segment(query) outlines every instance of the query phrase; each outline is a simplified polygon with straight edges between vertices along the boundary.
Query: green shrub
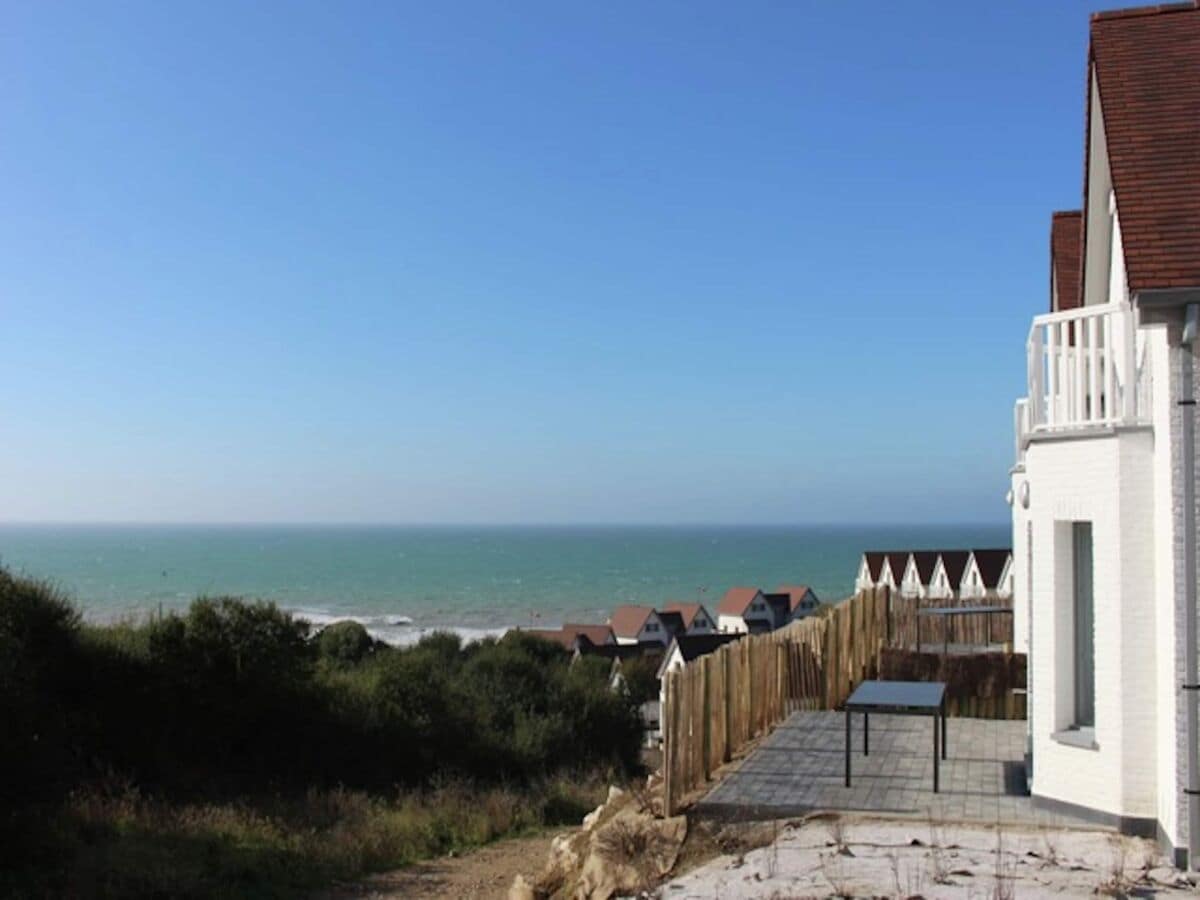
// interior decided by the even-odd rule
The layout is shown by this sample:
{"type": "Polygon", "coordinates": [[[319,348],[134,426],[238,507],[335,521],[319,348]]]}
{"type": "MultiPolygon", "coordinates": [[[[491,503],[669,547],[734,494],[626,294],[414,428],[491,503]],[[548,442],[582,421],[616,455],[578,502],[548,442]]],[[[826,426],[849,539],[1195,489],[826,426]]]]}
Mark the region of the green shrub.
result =
{"type": "Polygon", "coordinates": [[[116,772],[148,790],[179,797],[226,797],[256,791],[340,785],[377,790],[399,784],[417,786],[446,775],[486,782],[529,783],[567,767],[636,769],[640,731],[635,708],[627,696],[611,691],[601,667],[571,666],[558,646],[523,634],[465,644],[456,635],[438,632],[405,649],[374,643],[355,623],[334,626],[310,638],[307,624],[271,604],[227,598],[199,599],[184,612],[141,623],[81,627],[77,612],[52,588],[3,573],[0,581],[0,712],[11,726],[0,730],[0,753],[7,794],[44,794],[116,772]]]}
{"type": "Polygon", "coordinates": [[[569,665],[559,646],[522,634],[464,644],[458,636],[440,632],[404,649],[364,641],[356,628],[329,629],[310,638],[307,624],[268,604],[223,598],[196,600],[184,614],[107,626],[81,625],[78,612],[53,586],[0,571],[0,843],[25,868],[11,875],[0,865],[0,896],[15,883],[23,896],[285,896],[308,885],[426,856],[541,824],[575,820],[596,801],[578,791],[569,773],[577,771],[633,772],[637,767],[642,724],[628,694],[609,689],[606,665],[569,665]],[[399,786],[409,791],[395,804],[377,799],[399,786]],[[246,798],[266,796],[276,805],[247,807],[246,798]],[[297,797],[320,797],[296,812],[297,797]]]}
{"type": "Polygon", "coordinates": [[[376,650],[376,642],[361,623],[353,621],[344,621],[331,624],[321,630],[316,639],[318,656],[323,661],[336,666],[356,665],[376,650]]]}
{"type": "Polygon", "coordinates": [[[626,692],[633,703],[637,704],[659,699],[660,689],[658,674],[660,659],[641,657],[623,661],[620,671],[626,692]]]}
{"type": "Polygon", "coordinates": [[[61,789],[71,778],[75,764],[70,745],[73,730],[72,711],[87,688],[78,658],[79,614],[57,589],[45,582],[14,576],[0,569],[0,808],[17,799],[48,795],[61,789]]]}

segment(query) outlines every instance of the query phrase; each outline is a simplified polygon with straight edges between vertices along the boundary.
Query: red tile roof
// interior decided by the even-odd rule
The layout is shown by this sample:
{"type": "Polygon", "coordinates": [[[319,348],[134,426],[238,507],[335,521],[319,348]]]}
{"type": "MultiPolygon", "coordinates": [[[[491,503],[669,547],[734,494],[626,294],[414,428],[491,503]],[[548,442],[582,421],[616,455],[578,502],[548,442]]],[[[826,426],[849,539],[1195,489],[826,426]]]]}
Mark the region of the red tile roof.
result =
{"type": "Polygon", "coordinates": [[[1200,3],[1190,2],[1092,15],[1089,61],[1093,67],[1104,120],[1109,160],[1121,229],[1130,292],[1162,288],[1200,286],[1200,3]]]}
{"type": "Polygon", "coordinates": [[[536,629],[523,629],[523,633],[559,644],[566,650],[573,650],[576,638],[575,634],[560,630],[536,629]]]}
{"type": "Polygon", "coordinates": [[[574,635],[583,635],[595,645],[602,645],[608,643],[613,633],[611,627],[607,625],[569,623],[562,625],[562,631],[574,635]]]}
{"type": "MultiPolygon", "coordinates": [[[[1053,279],[1057,286],[1058,310],[1067,310],[1077,308],[1081,301],[1082,248],[1083,237],[1082,210],[1053,212],[1052,216],[1051,233],[1051,259],[1053,279]]],[[[1051,293],[1051,311],[1055,311],[1053,287],[1051,293]]]]}
{"type": "Polygon", "coordinates": [[[789,601],[789,611],[794,612],[798,609],[805,597],[812,590],[806,585],[780,585],[773,593],[788,595],[789,601]]]}
{"type": "Polygon", "coordinates": [[[697,614],[704,609],[701,603],[688,603],[672,601],[668,603],[663,607],[663,611],[670,612],[675,612],[680,614],[684,623],[685,627],[690,628],[697,614]]]}
{"type": "Polygon", "coordinates": [[[651,607],[635,605],[620,605],[613,610],[610,620],[611,629],[617,636],[625,638],[636,638],[646,621],[655,612],[651,607]]]}
{"type": "Polygon", "coordinates": [[[742,615],[753,600],[761,591],[755,587],[733,587],[728,590],[721,600],[718,606],[718,613],[727,615],[736,616],[742,615]]]}

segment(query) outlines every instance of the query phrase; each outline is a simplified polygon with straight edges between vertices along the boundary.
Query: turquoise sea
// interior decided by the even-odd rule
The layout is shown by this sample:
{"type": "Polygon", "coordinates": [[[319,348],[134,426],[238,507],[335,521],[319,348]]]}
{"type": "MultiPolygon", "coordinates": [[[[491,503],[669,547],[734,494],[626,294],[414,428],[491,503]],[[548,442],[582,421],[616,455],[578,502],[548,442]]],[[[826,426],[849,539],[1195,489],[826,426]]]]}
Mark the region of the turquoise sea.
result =
{"type": "Polygon", "coordinates": [[[271,600],[320,624],[352,617],[389,642],[408,642],[431,628],[453,628],[471,637],[515,626],[554,627],[564,621],[604,621],[613,604],[697,599],[714,604],[728,587],[741,584],[771,588],[781,583],[808,583],[824,601],[850,594],[863,549],[961,548],[1009,545],[1008,525],[949,526],[643,527],[541,527],[0,525],[0,563],[15,571],[49,579],[67,590],[91,620],[105,621],[183,607],[197,595],[238,595],[271,600]]]}

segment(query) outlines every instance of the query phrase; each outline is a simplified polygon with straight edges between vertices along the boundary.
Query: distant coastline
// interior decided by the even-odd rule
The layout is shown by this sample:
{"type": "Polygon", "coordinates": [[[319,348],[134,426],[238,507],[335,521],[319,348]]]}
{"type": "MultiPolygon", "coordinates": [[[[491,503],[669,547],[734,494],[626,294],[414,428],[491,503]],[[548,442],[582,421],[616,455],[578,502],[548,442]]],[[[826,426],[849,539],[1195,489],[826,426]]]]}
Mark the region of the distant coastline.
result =
{"type": "Polygon", "coordinates": [[[184,608],[196,595],[233,595],[270,600],[319,626],[348,618],[363,623],[378,639],[407,644],[436,629],[452,629],[467,638],[498,634],[511,627],[556,627],[564,621],[604,621],[614,604],[716,598],[734,584],[807,583],[826,601],[850,594],[860,552],[867,547],[965,547],[1007,543],[1008,525],[648,526],[88,525],[0,524],[0,565],[60,584],[92,621],[104,622],[184,608]]]}

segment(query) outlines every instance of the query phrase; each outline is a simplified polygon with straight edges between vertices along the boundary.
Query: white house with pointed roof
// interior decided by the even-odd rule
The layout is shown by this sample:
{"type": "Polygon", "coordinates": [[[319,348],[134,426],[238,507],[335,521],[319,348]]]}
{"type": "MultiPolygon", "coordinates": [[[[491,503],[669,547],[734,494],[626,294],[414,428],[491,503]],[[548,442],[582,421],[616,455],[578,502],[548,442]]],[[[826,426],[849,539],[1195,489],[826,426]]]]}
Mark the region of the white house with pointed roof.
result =
{"type": "Polygon", "coordinates": [[[970,552],[959,586],[959,596],[965,599],[979,600],[990,599],[1009,599],[1012,595],[1012,551],[1007,549],[978,549],[970,552]]]}
{"type": "Polygon", "coordinates": [[[675,636],[666,628],[661,617],[652,607],[635,605],[620,605],[613,609],[609,624],[618,644],[659,643],[666,647],[675,636]]]}
{"type": "Polygon", "coordinates": [[[786,622],[796,621],[812,615],[820,606],[820,601],[815,592],[808,585],[782,585],[773,590],[772,595],[786,597],[786,622]]]}
{"type": "Polygon", "coordinates": [[[907,551],[889,551],[884,553],[878,582],[876,586],[885,586],[894,591],[899,591],[904,578],[904,574],[907,569],[911,553],[907,551]]]}
{"type": "Polygon", "coordinates": [[[1200,675],[1197,671],[1197,510],[1196,345],[1200,323],[1200,6],[1188,3],[1092,16],[1087,64],[1083,208],[1051,217],[1049,311],[1033,318],[1025,351],[1028,390],[1015,407],[1015,461],[1011,473],[1013,552],[1011,566],[1017,646],[1029,651],[1029,764],[1026,768],[1035,805],[1074,812],[1158,840],[1181,863],[1200,863],[1200,675]]]}
{"type": "Polygon", "coordinates": [[[969,550],[939,550],[930,584],[928,596],[933,599],[948,600],[958,596],[963,577],[971,555],[969,550]]]}
{"type": "Polygon", "coordinates": [[[767,595],[756,587],[733,587],[728,590],[718,605],[718,619],[719,631],[723,633],[756,633],[773,630],[780,625],[785,614],[781,607],[782,597],[777,601],[767,595]]]}
{"type": "Polygon", "coordinates": [[[900,584],[900,592],[902,596],[923,599],[929,596],[935,569],[939,556],[938,551],[912,551],[908,556],[908,560],[900,584]]]}
{"type": "Polygon", "coordinates": [[[660,611],[664,612],[677,613],[682,617],[685,635],[692,636],[711,634],[717,632],[717,620],[701,603],[693,603],[673,601],[664,605],[660,611]]]}
{"type": "Polygon", "coordinates": [[[855,582],[855,593],[878,587],[883,565],[884,553],[877,551],[867,551],[862,554],[859,568],[855,582]]]}

